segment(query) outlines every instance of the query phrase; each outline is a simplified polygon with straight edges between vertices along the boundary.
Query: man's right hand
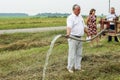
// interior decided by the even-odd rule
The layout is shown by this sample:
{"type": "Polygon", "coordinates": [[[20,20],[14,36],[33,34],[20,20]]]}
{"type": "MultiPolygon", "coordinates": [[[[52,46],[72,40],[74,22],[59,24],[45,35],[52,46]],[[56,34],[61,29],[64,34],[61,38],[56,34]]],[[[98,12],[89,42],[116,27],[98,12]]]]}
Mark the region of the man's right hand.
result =
{"type": "Polygon", "coordinates": [[[69,38],[69,35],[65,35],[65,38],[69,38]]]}

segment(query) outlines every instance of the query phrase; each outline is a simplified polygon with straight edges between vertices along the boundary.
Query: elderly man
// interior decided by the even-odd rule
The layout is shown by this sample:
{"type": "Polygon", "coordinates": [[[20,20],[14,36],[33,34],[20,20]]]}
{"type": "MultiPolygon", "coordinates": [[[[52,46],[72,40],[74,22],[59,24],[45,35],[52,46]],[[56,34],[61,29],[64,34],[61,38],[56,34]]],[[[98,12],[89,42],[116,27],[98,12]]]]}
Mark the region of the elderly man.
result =
{"type": "MultiPolygon", "coordinates": [[[[115,13],[115,9],[116,8],[112,7],[111,8],[109,16],[108,14],[106,18],[108,21],[112,21],[117,18],[117,15],[115,13]]],[[[115,23],[111,22],[110,23],[110,28],[111,30],[115,30],[115,23]]],[[[112,40],[112,36],[109,35],[108,38],[108,42],[111,42],[112,40]]],[[[114,38],[115,42],[119,42],[118,38],[116,37],[118,36],[114,36],[114,38]]]]}
{"type": "Polygon", "coordinates": [[[84,21],[81,15],[80,14],[81,9],[79,5],[76,4],[72,6],[74,7],[72,8],[73,12],[72,14],[68,16],[67,21],[67,34],[66,34],[68,38],[69,51],[68,54],[68,63],[67,68],[70,73],[73,73],[73,68],[76,70],[81,70],[81,66],[82,52],[82,42],[80,41],[74,40],[68,37],[71,35],[78,38],[82,38],[80,37],[84,35],[84,31],[85,32],[87,33],[87,29],[85,27],[84,21]]]}

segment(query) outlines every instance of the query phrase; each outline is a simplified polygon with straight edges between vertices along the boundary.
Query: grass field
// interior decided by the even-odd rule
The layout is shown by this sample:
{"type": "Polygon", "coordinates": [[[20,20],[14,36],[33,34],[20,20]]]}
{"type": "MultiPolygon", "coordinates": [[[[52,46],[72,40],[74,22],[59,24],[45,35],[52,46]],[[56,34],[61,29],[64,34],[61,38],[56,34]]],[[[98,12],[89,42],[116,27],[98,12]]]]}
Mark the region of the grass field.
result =
{"type": "MultiPolygon", "coordinates": [[[[49,48],[50,43],[54,37],[56,35],[61,34],[65,34],[65,31],[51,31],[53,32],[29,33],[20,33],[8,34],[4,34],[0,35],[0,80],[40,80],[42,79],[42,75],[43,67],[45,62],[46,54],[49,48]]],[[[86,70],[83,72],[77,71],[74,73],[72,74],[67,72],[69,71],[66,70],[67,60],[67,53],[68,47],[67,40],[64,38],[59,38],[56,42],[49,60],[49,63],[47,67],[46,76],[45,80],[120,80],[120,43],[116,43],[114,42],[108,43],[106,37],[103,37],[100,41],[101,45],[92,47],[92,49],[89,45],[89,43],[83,43],[83,50],[82,69],[86,70]]]]}
{"type": "MultiPolygon", "coordinates": [[[[2,17],[0,19],[0,30],[7,29],[16,29],[27,28],[31,28],[46,27],[54,27],[59,26],[57,27],[62,26],[66,26],[66,18],[60,18],[62,17],[56,18],[47,18],[33,17],[23,17],[17,18],[18,17],[9,18],[11,17],[6,18],[2,17]]],[[[97,19],[97,24],[99,22],[100,18],[99,16],[97,19]]],[[[84,18],[84,19],[86,23],[86,18],[84,18]]]]}
{"type": "Polygon", "coordinates": [[[33,17],[24,17],[26,18],[23,17],[21,18],[0,18],[0,30],[5,29],[15,29],[26,28],[30,28],[43,27],[58,26],[65,26],[66,24],[66,18],[47,18],[33,17]]]}

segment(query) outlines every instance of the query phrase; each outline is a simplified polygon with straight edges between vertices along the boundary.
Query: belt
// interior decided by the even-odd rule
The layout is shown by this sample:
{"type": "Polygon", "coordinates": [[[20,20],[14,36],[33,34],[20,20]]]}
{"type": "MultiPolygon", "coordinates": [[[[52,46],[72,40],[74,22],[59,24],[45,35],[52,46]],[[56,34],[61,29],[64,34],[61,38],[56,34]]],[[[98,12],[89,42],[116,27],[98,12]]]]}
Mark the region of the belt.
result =
{"type": "Polygon", "coordinates": [[[79,38],[81,38],[81,36],[73,35],[72,36],[79,38]]]}

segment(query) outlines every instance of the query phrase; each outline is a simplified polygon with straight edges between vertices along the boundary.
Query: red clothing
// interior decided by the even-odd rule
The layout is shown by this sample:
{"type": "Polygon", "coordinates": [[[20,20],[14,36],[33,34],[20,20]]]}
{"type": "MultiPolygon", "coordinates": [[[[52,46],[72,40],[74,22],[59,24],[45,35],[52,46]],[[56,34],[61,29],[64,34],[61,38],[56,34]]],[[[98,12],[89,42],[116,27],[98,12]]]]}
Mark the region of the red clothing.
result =
{"type": "Polygon", "coordinates": [[[88,33],[91,35],[96,35],[97,33],[97,29],[96,20],[96,16],[94,15],[89,15],[89,17],[88,15],[89,19],[87,23],[88,29],[88,33]]]}

